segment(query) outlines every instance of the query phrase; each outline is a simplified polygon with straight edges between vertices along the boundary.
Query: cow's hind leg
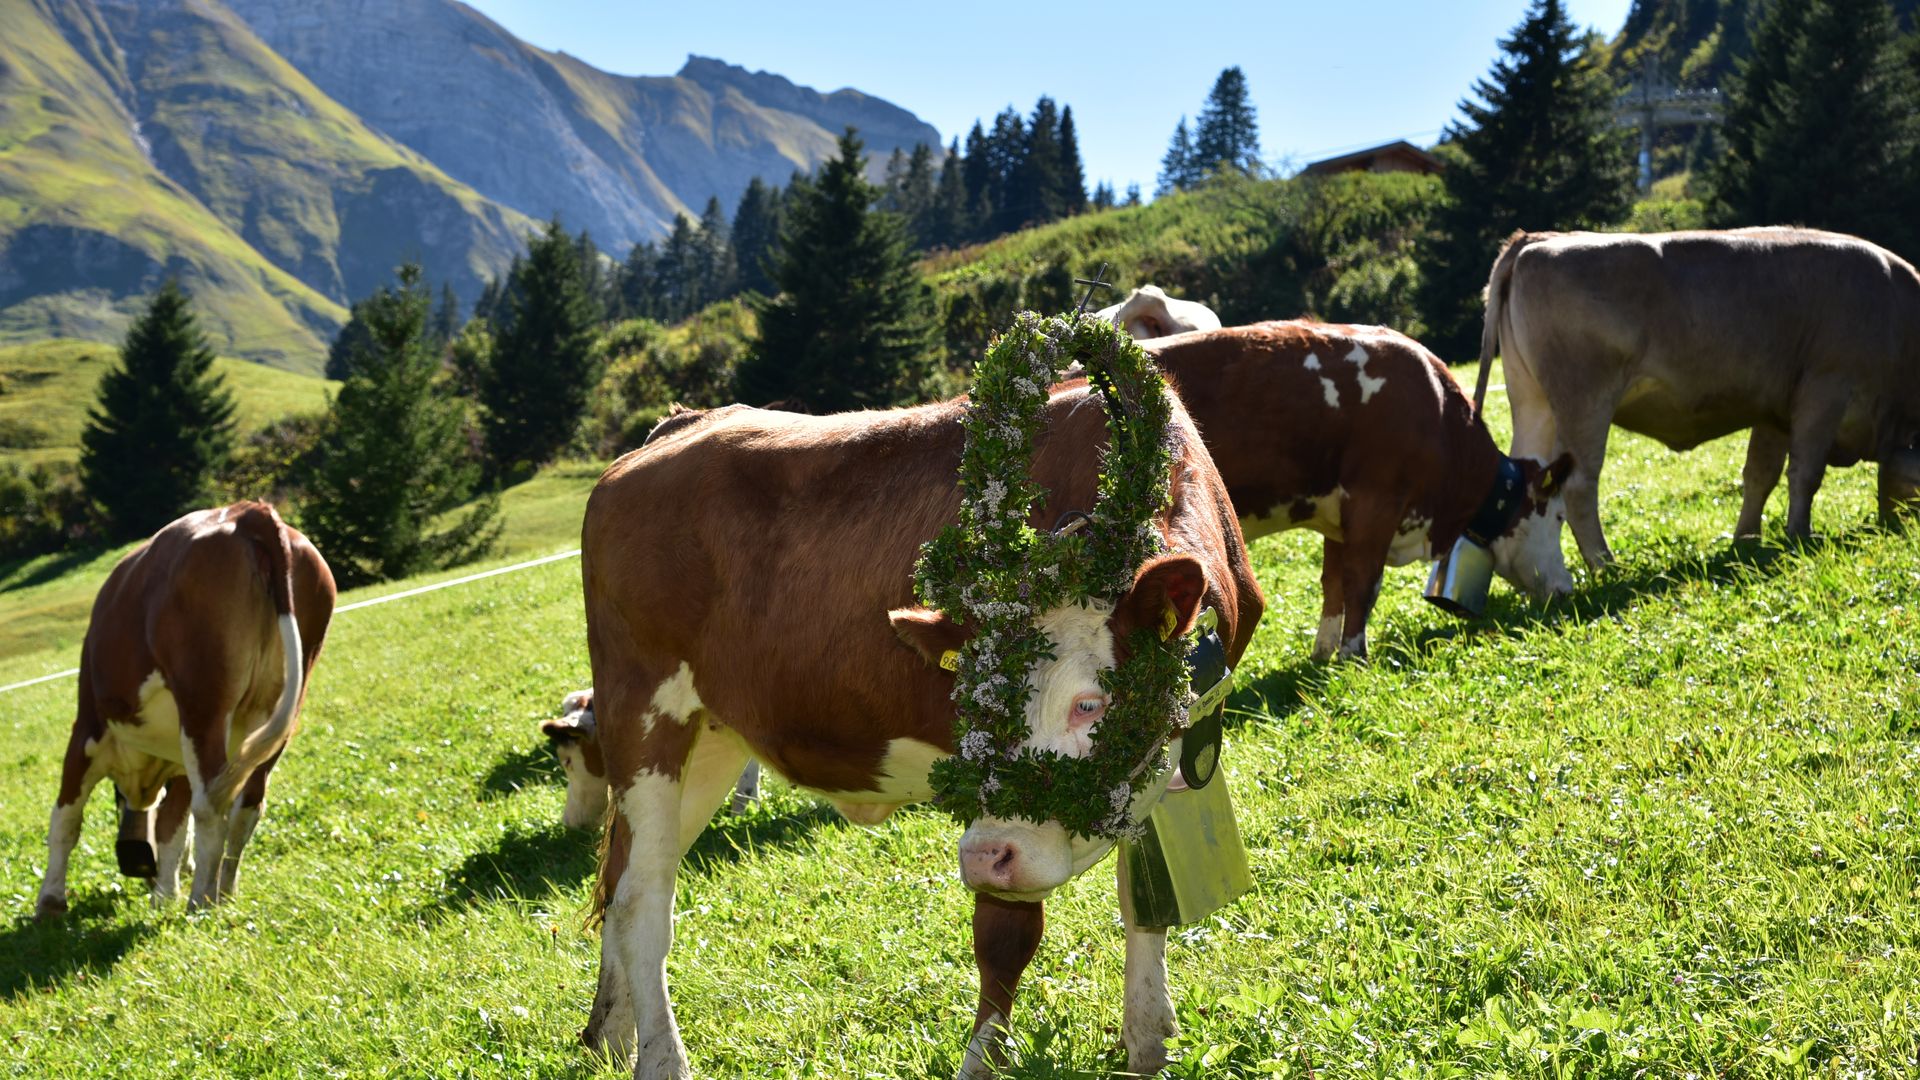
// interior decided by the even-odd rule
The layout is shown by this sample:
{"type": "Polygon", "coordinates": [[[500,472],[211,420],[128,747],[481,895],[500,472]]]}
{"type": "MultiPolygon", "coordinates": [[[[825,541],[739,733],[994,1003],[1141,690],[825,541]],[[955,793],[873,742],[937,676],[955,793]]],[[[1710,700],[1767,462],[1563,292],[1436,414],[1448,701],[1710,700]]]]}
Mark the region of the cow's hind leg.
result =
{"type": "Polygon", "coordinates": [[[280,755],[277,751],[251,775],[234,802],[228,818],[228,835],[220,866],[217,899],[225,899],[233,895],[237,887],[238,871],[245,847],[259,822],[267,789],[269,776],[280,755]]]}
{"type": "MultiPolygon", "coordinates": [[[[76,724],[65,756],[59,791],[50,816],[46,873],[36,902],[35,917],[41,919],[59,918],[68,910],[67,877],[70,858],[80,836],[87,799],[103,774],[95,768],[93,759],[86,752],[84,730],[91,724],[76,724]]],[[[83,696],[82,710],[87,707],[83,696]]]]}
{"type": "Polygon", "coordinates": [[[169,781],[153,814],[152,834],[157,854],[157,868],[151,886],[151,897],[155,907],[170,902],[178,895],[179,875],[187,847],[188,829],[186,825],[191,802],[191,787],[186,777],[180,776],[169,781]]]}
{"type": "Polygon", "coordinates": [[[1825,468],[1846,409],[1849,395],[1845,389],[1818,385],[1804,388],[1796,398],[1792,415],[1787,472],[1789,496],[1787,532],[1790,537],[1803,539],[1811,537],[1811,509],[1813,500],[1823,481],[1825,468]]]}
{"type": "Polygon", "coordinates": [[[1752,428],[1742,478],[1742,505],[1735,531],[1736,538],[1760,536],[1765,505],[1777,485],[1788,455],[1790,442],[1788,434],[1769,424],[1761,423],[1752,428]]]}
{"type": "Polygon", "coordinates": [[[1344,544],[1329,537],[1323,541],[1322,583],[1322,603],[1321,616],[1310,658],[1317,661],[1331,659],[1339,649],[1343,625],[1342,612],[1344,606],[1340,574],[1344,559],[1344,544]]]}
{"type": "Polygon", "coordinates": [[[973,945],[980,981],[980,996],[972,1032],[958,1075],[959,1080],[980,1080],[1004,1063],[1006,1030],[1019,980],[1034,956],[1044,931],[1044,904],[1004,900],[976,893],[973,920],[973,945]]]}
{"type": "MultiPolygon", "coordinates": [[[[1598,508],[1599,482],[1610,432],[1612,409],[1610,405],[1603,411],[1582,412],[1577,420],[1561,423],[1562,448],[1573,456],[1573,466],[1564,487],[1566,515],[1582,555],[1590,568],[1598,571],[1616,561],[1605,539],[1598,508]]],[[[1541,464],[1558,456],[1557,452],[1541,464]]]]}

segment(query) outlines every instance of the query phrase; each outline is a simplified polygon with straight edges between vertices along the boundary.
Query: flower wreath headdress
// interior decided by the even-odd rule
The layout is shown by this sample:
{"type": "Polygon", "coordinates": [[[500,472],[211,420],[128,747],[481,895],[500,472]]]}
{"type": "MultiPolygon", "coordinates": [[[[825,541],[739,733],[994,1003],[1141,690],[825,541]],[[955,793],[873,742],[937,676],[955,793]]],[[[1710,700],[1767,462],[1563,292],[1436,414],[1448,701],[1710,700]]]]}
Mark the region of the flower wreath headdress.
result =
{"type": "Polygon", "coordinates": [[[1068,603],[1112,605],[1127,592],[1141,567],[1165,547],[1154,521],[1169,505],[1171,400],[1165,382],[1138,344],[1116,326],[1090,315],[1045,318],[1024,311],[979,361],[964,422],[965,442],[958,477],[963,499],[958,520],[924,545],[914,574],[919,601],[975,628],[955,661],[956,754],[933,767],[935,803],[964,822],[984,815],[1060,822],[1072,835],[1118,839],[1135,832],[1130,810],[1136,794],[1169,766],[1166,744],[1186,723],[1190,694],[1182,642],[1140,630],[1125,662],[1099,676],[1112,702],[1091,733],[1091,753],[1080,758],[1025,747],[1030,671],[1052,652],[1049,640],[1036,626],[1037,616],[1068,603]],[[1102,459],[1095,503],[1084,529],[1041,532],[1026,524],[1033,505],[1046,494],[1030,476],[1034,445],[1052,384],[1077,360],[1105,408],[1109,444],[1102,459]]]}

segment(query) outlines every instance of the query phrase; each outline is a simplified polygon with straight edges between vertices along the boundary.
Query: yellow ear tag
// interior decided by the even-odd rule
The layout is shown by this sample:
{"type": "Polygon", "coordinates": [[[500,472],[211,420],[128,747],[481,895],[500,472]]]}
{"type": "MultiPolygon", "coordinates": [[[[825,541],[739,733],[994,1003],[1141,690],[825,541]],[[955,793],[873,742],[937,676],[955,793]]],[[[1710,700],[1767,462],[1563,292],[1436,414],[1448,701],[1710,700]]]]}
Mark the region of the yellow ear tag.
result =
{"type": "Polygon", "coordinates": [[[943,669],[956,673],[959,669],[959,651],[950,649],[943,652],[939,658],[938,665],[943,669]]]}
{"type": "Polygon", "coordinates": [[[1164,609],[1159,631],[1161,641],[1167,641],[1173,636],[1178,624],[1177,610],[1170,604],[1164,609]]]}

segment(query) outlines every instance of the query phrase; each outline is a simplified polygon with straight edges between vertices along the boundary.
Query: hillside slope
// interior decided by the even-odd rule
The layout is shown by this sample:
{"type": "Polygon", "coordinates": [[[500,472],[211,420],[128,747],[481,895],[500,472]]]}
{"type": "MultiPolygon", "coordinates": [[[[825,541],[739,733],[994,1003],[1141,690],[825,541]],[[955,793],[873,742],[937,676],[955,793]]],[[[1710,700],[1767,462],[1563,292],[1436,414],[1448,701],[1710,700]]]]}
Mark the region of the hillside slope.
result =
{"type": "Polygon", "coordinates": [[[324,337],[346,317],[341,305],[273,263],[156,164],[132,101],[138,93],[108,22],[92,0],[17,0],[0,6],[0,342],[59,336],[113,339],[163,276],[177,275],[190,291],[219,347],[290,367],[318,369],[324,337]]]}
{"type": "MultiPolygon", "coordinates": [[[[1650,51],[1657,55],[1666,76],[1684,86],[1698,88],[1725,87],[1728,78],[1749,51],[1751,26],[1765,7],[1761,0],[1634,0],[1625,24],[1613,41],[1614,69],[1624,80],[1639,72],[1643,54],[1650,51]]],[[[1905,29],[1914,30],[1916,13],[1920,13],[1920,0],[1891,0],[1905,29]]]]}
{"type": "Polygon", "coordinates": [[[452,0],[340,0],[321,9],[304,0],[229,0],[230,6],[263,38],[318,85],[374,127],[423,155],[488,197],[538,218],[559,214],[569,227],[584,228],[615,249],[662,234],[680,211],[696,216],[710,195],[730,208],[754,176],[782,182],[794,169],[810,169],[832,154],[834,137],[849,123],[861,128],[870,152],[883,161],[893,147],[940,143],[939,133],[903,109],[848,89],[825,95],[778,77],[695,57],[672,78],[611,75],[567,55],[530,46],[473,9],[452,0]]]}

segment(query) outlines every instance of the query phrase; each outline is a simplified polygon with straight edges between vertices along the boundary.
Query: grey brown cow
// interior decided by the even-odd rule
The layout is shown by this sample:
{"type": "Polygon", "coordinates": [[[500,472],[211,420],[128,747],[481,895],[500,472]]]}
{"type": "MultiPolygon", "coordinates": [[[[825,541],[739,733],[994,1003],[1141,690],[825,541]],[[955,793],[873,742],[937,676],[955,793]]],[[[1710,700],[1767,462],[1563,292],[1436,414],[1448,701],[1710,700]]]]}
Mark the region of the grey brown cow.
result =
{"type": "MultiPolygon", "coordinates": [[[[958,514],[963,403],[952,402],[909,409],[813,417],[738,407],[685,417],[609,467],[588,500],[582,558],[597,737],[614,804],[600,878],[605,918],[599,984],[585,1038],[650,1080],[687,1077],[689,1068],[665,981],[677,865],[750,757],[824,797],[856,823],[878,823],[899,806],[930,797],[929,767],[953,751],[953,678],[936,660],[965,641],[966,629],[913,604],[912,570],[921,545],[958,514]]],[[[1205,605],[1217,609],[1230,661],[1238,663],[1263,606],[1231,506],[1195,429],[1175,406],[1170,508],[1157,524],[1171,552],[1142,566],[1129,593],[1111,608],[1066,606],[1037,620],[1056,644],[1052,660],[1036,670],[1028,717],[1036,732],[1065,730],[1080,739],[1103,712],[1099,671],[1122,660],[1131,629],[1172,616],[1173,632],[1184,632],[1205,605]]],[[[995,862],[995,879],[977,884],[973,937],[982,991],[962,1076],[984,1076],[992,1036],[1008,1015],[1015,988],[1041,937],[1041,895],[1101,860],[1111,842],[1070,838],[1056,823],[995,862]]],[[[1067,511],[1091,509],[1105,428],[1104,411],[1082,385],[1053,393],[1036,443],[1033,476],[1049,494],[1030,520],[1045,528],[1067,511]]],[[[1124,1036],[1133,1069],[1150,1074],[1163,1062],[1174,1019],[1165,984],[1164,930],[1129,930],[1124,1036]]],[[[1133,809],[1142,816],[1160,792],[1156,786],[1133,809]]]]}
{"type": "Polygon", "coordinates": [[[156,903],[174,895],[186,844],[185,817],[194,818],[194,866],[190,905],[212,904],[234,893],[243,849],[258,823],[269,774],[294,731],[297,715],[333,611],[336,590],[329,568],[311,544],[264,503],[244,502],[188,514],[163,528],[116,564],[96,597],[81,653],[77,707],[49,829],[49,860],[36,907],[38,917],[56,917],[67,909],[67,872],[88,797],[100,780],[112,781],[123,809],[118,849],[123,871],[152,879],[156,903]]]}
{"type": "Polygon", "coordinates": [[[1765,504],[1786,465],[1789,495],[1786,529],[1794,537],[1811,533],[1811,506],[1827,466],[1870,460],[1886,465],[1912,447],[1920,427],[1920,277],[1908,262],[1861,238],[1807,229],[1759,228],[1655,234],[1517,233],[1509,239],[1490,272],[1476,402],[1484,401],[1491,356],[1501,353],[1513,419],[1512,457],[1541,461],[1568,450],[1576,462],[1564,488],[1565,514],[1587,563],[1598,568],[1612,560],[1598,517],[1598,483],[1611,426],[1648,435],[1679,451],[1750,427],[1737,535],[1758,534],[1765,504]]]}

